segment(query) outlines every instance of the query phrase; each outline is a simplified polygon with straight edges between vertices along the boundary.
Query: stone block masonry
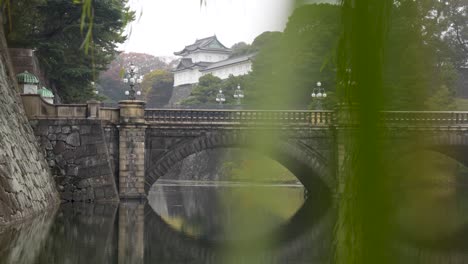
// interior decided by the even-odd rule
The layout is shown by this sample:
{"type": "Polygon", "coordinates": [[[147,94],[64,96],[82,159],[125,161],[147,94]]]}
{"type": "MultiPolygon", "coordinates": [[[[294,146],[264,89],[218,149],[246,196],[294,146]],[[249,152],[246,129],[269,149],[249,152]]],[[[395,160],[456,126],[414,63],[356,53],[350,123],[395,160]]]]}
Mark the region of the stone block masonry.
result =
{"type": "Polygon", "coordinates": [[[129,101],[119,101],[120,111],[119,140],[119,194],[121,199],[142,199],[146,198],[145,185],[145,146],[146,130],[147,126],[144,117],[144,108],[145,102],[141,101],[129,101]]]}
{"type": "Polygon", "coordinates": [[[107,143],[106,139],[112,140],[114,137],[110,136],[116,128],[111,125],[106,126],[104,121],[88,119],[50,119],[46,120],[37,120],[31,121],[36,136],[45,153],[46,159],[54,177],[62,200],[75,202],[80,201],[86,201],[90,202],[99,201],[111,201],[118,200],[118,196],[115,179],[114,159],[109,154],[109,147],[115,146],[115,143],[107,143]]]}
{"type": "Polygon", "coordinates": [[[0,225],[24,219],[35,215],[59,203],[58,195],[48,167],[37,143],[30,125],[24,111],[21,100],[15,88],[15,78],[11,66],[7,50],[6,42],[4,38],[3,27],[0,27],[0,225]]]}
{"type": "Polygon", "coordinates": [[[137,126],[122,126],[120,129],[120,140],[119,144],[120,162],[119,189],[121,198],[133,199],[134,198],[143,198],[146,196],[145,191],[145,166],[144,162],[145,158],[145,134],[146,126],[137,126]]]}

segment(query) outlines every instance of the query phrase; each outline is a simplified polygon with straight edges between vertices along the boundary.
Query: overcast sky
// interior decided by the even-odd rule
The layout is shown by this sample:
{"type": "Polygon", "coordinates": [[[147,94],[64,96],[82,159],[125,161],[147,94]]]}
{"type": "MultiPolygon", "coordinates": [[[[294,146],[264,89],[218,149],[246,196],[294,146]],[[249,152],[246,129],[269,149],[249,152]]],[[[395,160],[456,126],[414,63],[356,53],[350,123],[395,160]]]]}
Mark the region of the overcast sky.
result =
{"type": "Polygon", "coordinates": [[[292,9],[290,0],[208,0],[207,6],[200,6],[200,0],[132,0],[130,5],[133,10],[137,11],[137,20],[132,25],[129,39],[120,49],[129,52],[135,52],[146,53],[158,56],[173,56],[173,52],[181,50],[187,45],[192,44],[195,40],[216,34],[219,40],[225,45],[229,47],[235,43],[243,41],[249,43],[258,35],[265,31],[283,31],[292,9]]]}

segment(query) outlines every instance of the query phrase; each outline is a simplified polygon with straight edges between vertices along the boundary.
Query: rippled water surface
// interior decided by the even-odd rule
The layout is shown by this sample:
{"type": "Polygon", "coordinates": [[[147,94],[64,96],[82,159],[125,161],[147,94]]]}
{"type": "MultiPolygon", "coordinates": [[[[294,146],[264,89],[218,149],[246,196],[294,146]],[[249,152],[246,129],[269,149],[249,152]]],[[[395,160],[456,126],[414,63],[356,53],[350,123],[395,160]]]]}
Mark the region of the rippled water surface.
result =
{"type": "MultiPolygon", "coordinates": [[[[64,204],[54,212],[49,212],[26,223],[0,228],[0,263],[22,263],[26,264],[41,263],[192,263],[330,263],[335,214],[330,199],[306,195],[302,186],[296,185],[243,184],[178,181],[159,181],[151,190],[147,202],[131,201],[118,204],[64,204]]],[[[410,202],[400,206],[395,211],[394,223],[398,224],[400,232],[392,253],[397,255],[401,263],[468,263],[468,196],[462,185],[458,186],[446,183],[436,186],[427,184],[410,192],[402,191],[399,196],[410,202]]]]}
{"type": "MultiPolygon", "coordinates": [[[[300,216],[308,216],[311,206],[305,204],[305,193],[302,185],[253,185],[222,183],[202,183],[166,181],[152,187],[148,202],[132,201],[116,204],[64,204],[55,212],[50,212],[23,224],[1,229],[0,238],[0,263],[222,263],[227,259],[234,259],[229,252],[242,252],[239,256],[239,262],[247,261],[274,262],[278,260],[302,261],[300,259],[319,258],[317,252],[306,248],[312,238],[304,232],[309,228],[304,226],[300,216]],[[278,242],[267,246],[260,246],[274,239],[278,238],[278,242]],[[293,238],[284,234],[294,234],[293,238]]],[[[323,234],[316,232],[316,237],[323,234]]]]}

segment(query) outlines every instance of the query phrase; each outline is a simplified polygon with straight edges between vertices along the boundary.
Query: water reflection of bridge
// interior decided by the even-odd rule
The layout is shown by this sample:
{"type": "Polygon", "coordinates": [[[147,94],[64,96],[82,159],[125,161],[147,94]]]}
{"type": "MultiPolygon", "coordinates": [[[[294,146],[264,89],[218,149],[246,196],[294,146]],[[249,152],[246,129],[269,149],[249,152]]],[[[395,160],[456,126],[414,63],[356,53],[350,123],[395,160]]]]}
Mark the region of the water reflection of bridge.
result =
{"type": "MultiPolygon", "coordinates": [[[[320,200],[315,197],[310,197],[291,219],[283,224],[271,234],[272,241],[277,241],[265,249],[256,247],[258,241],[254,239],[250,241],[240,241],[243,247],[236,247],[232,241],[216,241],[191,235],[175,229],[143,202],[126,202],[119,204],[63,204],[54,218],[51,213],[38,217],[31,222],[0,229],[0,263],[5,264],[20,263],[24,264],[47,263],[67,263],[71,264],[88,263],[129,263],[133,264],[150,263],[225,263],[226,249],[230,248],[239,254],[236,259],[236,264],[245,262],[254,263],[330,263],[329,257],[333,244],[335,216],[333,208],[327,200],[320,200]]],[[[410,260],[414,263],[465,263],[468,259],[468,245],[466,241],[467,228],[463,228],[452,237],[447,237],[447,243],[438,244],[433,241],[423,242],[409,240],[397,241],[394,253],[403,262],[410,260]]]]}
{"type": "MultiPolygon", "coordinates": [[[[159,216],[147,204],[139,202],[126,202],[119,205],[70,204],[62,205],[55,218],[46,215],[30,224],[7,228],[6,231],[0,232],[0,263],[4,264],[20,263],[24,264],[43,263],[103,263],[141,264],[146,263],[224,263],[226,250],[236,245],[230,242],[226,243],[197,238],[174,229],[159,216]],[[18,251],[26,253],[18,255],[18,251]]],[[[260,251],[242,251],[247,255],[239,256],[239,260],[246,259],[257,259],[267,263],[283,263],[288,260],[302,261],[323,259],[329,251],[332,222],[328,214],[328,221],[323,221],[323,211],[319,208],[314,208],[314,213],[311,212],[312,207],[306,203],[291,220],[291,224],[287,224],[278,230],[280,239],[273,248],[260,251]]],[[[242,245],[254,245],[259,241],[241,241],[242,245]]]]}

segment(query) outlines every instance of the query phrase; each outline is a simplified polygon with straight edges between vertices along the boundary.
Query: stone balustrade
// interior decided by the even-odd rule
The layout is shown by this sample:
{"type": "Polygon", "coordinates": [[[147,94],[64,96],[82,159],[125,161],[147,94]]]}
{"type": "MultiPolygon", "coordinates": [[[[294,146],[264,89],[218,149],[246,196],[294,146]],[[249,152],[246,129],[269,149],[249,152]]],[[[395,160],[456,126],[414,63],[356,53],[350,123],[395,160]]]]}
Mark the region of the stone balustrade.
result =
{"type": "Polygon", "coordinates": [[[333,125],[335,112],[331,111],[279,110],[197,110],[163,109],[145,109],[145,118],[148,123],[154,124],[175,124],[180,123],[187,124],[194,123],[192,124],[216,123],[220,124],[263,123],[307,125],[333,125]]]}
{"type": "Polygon", "coordinates": [[[100,107],[100,103],[96,101],[91,101],[86,104],[51,104],[45,101],[37,94],[22,94],[21,96],[26,114],[29,120],[42,119],[98,119],[108,121],[114,123],[119,123],[120,113],[118,108],[108,108],[100,107]]]}
{"type": "Polygon", "coordinates": [[[384,111],[380,113],[380,118],[384,123],[388,125],[415,126],[434,126],[457,125],[468,125],[468,112],[464,111],[384,111]]]}
{"type": "MultiPolygon", "coordinates": [[[[228,110],[208,109],[204,110],[196,109],[144,109],[144,120],[139,120],[138,123],[145,122],[151,124],[218,124],[222,125],[251,124],[274,124],[297,125],[327,126],[338,124],[336,111],[296,110],[228,110]]],[[[101,107],[99,102],[91,101],[86,104],[50,104],[44,101],[39,95],[23,94],[22,99],[27,116],[30,120],[39,119],[95,119],[107,121],[118,125],[122,120],[121,113],[126,113],[128,108],[125,103],[121,104],[120,108],[101,107]]],[[[468,125],[468,111],[381,111],[379,118],[383,125],[398,126],[436,126],[459,125],[468,125]]]]}

